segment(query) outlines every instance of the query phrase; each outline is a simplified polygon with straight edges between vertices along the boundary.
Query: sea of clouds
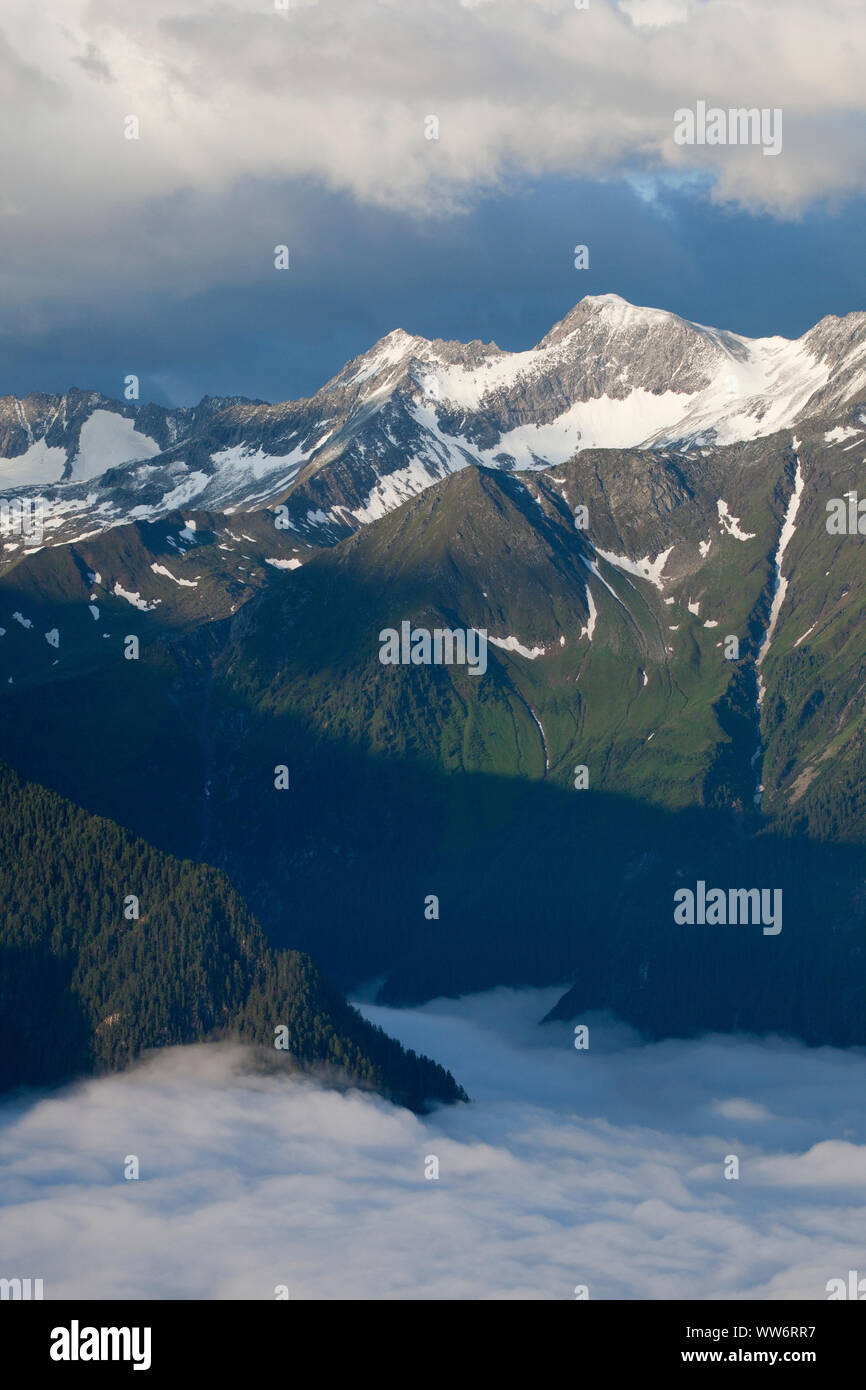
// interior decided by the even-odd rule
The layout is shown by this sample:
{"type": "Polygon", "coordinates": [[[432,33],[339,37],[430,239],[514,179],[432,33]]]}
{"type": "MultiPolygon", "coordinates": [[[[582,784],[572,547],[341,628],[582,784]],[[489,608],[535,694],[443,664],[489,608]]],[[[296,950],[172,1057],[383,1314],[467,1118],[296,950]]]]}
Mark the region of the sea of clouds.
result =
{"type": "Polygon", "coordinates": [[[866,1265],[866,1125],[863,1113],[866,1054],[807,1048],[787,1041],[710,1038],[645,1045],[610,1020],[591,1019],[590,1048],[577,1051],[568,1025],[537,1025],[557,991],[500,991],[403,1012],[364,1005],[364,1013],[408,1044],[448,1064],[473,1099],[420,1118],[370,1095],[250,1069],[247,1054],[231,1045],[176,1048],[155,1055],[129,1072],[0,1106],[0,1275],[45,1280],[45,1297],[273,1298],[278,1284],[300,1299],[573,1299],[576,1285],[588,1285],[590,1298],[826,1298],[826,1281],[866,1265]],[[124,1161],[134,1153],[140,1160],[140,1180],[124,1180],[124,1161]],[[727,1155],[739,1156],[740,1180],[723,1178],[727,1155]],[[424,1178],[432,1155],[439,1160],[439,1179],[424,1178]]]}

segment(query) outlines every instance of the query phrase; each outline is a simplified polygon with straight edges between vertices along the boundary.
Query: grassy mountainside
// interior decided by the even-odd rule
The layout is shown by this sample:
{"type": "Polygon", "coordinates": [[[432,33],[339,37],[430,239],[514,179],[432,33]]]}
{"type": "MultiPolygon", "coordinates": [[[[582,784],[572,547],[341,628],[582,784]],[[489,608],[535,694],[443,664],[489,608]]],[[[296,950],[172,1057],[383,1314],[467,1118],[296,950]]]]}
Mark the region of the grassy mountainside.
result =
{"type": "Polygon", "coordinates": [[[48,545],[30,554],[18,556],[0,572],[0,605],[4,662],[17,685],[55,679],[59,675],[111,666],[123,658],[125,638],[132,633],[144,645],[158,634],[183,632],[228,617],[280,576],[280,568],[300,565],[310,549],[289,531],[276,529],[270,516],[259,512],[237,519],[214,512],[175,512],[158,521],[136,521],[65,546],[48,545]]]}
{"type": "Polygon", "coordinates": [[[129,826],[166,850],[219,865],[243,893],[273,943],[310,951],[344,988],[381,976],[383,997],[406,1001],[494,985],[573,982],[568,1008],[611,1007],[657,1036],[712,1027],[793,1032],[812,1041],[866,1042],[866,831],[857,778],[863,740],[864,584],[859,538],[827,535],[825,495],[858,483],[860,427],[820,424],[802,432],[721,448],[586,451],[560,467],[520,475],[469,467],[272,583],[229,617],[180,629],[153,618],[138,662],[91,653],[89,666],[59,665],[49,680],[17,676],[10,653],[0,745],[24,772],[129,826]],[[702,933],[672,923],[673,892],[700,879],[719,886],[784,890],[784,930],[771,940],[754,927],[702,933]],[[533,656],[490,643],[484,677],[455,666],[385,667],[379,660],[379,632],[405,620],[416,626],[478,627],[533,656]],[[789,584],[761,671],[766,693],[759,709],[756,660],[772,606],[775,552],[800,467],[805,485],[783,568],[789,584]],[[274,767],[290,767],[290,790],[274,791],[274,767]],[[578,764],[589,769],[589,790],[573,787],[578,764]],[[576,506],[588,507],[589,527],[575,528],[576,506]],[[424,915],[428,896],[439,898],[439,918],[424,915]],[[724,656],[730,634],[740,642],[737,660],[724,656]]]}

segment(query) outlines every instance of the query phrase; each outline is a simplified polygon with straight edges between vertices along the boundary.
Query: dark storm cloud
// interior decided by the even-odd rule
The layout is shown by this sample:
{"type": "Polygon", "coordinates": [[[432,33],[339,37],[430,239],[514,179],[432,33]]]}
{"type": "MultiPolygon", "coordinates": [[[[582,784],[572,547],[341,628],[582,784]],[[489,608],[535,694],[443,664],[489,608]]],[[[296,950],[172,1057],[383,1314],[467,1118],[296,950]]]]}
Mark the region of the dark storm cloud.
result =
{"type": "Polygon", "coordinates": [[[86,273],[70,278],[57,229],[45,229],[40,266],[32,268],[19,303],[9,296],[0,333],[0,391],[21,394],[34,389],[97,388],[117,397],[128,371],[140,376],[143,398],[173,403],[192,403],[205,394],[237,394],[279,400],[311,394],[347,361],[396,327],[428,337],[493,340],[508,350],[530,347],[584,294],[609,292],[747,334],[797,336],[827,312],[843,313],[866,304],[866,281],[860,249],[864,203],[853,203],[832,220],[818,209],[791,223],[715,209],[690,188],[545,179],[490,196],[464,216],[424,217],[368,206],[305,182],[288,186],[246,181],[235,192],[243,219],[222,218],[219,200],[187,196],[164,200],[148,209],[133,233],[93,244],[86,273]],[[291,247],[291,269],[283,274],[273,268],[273,247],[279,242],[291,247]],[[590,246],[590,270],[574,270],[576,244],[590,246]]]}

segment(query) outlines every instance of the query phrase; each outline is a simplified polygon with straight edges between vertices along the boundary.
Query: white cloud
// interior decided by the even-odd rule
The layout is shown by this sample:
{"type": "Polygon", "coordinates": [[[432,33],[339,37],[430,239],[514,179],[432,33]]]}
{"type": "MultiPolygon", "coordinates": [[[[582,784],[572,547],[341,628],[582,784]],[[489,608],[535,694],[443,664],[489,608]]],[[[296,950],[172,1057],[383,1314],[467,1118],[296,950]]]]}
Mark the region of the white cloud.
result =
{"type": "MultiPolygon", "coordinates": [[[[596,0],[583,12],[567,0],[323,0],[278,11],[266,0],[67,0],[59,23],[50,7],[6,0],[0,20],[0,84],[7,126],[0,208],[4,261],[0,284],[6,310],[0,333],[10,344],[77,341],[83,319],[122,334],[127,321],[138,329],[142,295],[169,294],[188,302],[217,287],[275,288],[274,246],[291,246],[294,287],[316,282],[334,248],[355,200],[369,213],[384,208],[419,219],[408,236],[431,235],[437,218],[470,208],[488,191],[508,191],[542,175],[621,181],[669,218],[671,188],[789,216],[819,198],[839,199],[866,189],[863,68],[866,57],[866,9],[841,0],[706,0],[596,0]],[[711,104],[783,108],[783,152],[766,159],[759,148],[674,145],[674,112],[701,99],[711,104]],[[140,140],[123,138],[128,115],[140,119],[140,140]],[[424,139],[425,117],[438,116],[439,140],[424,139]]],[[[169,392],[179,400],[192,389],[176,382],[169,392]]]]}
{"type": "Polygon", "coordinates": [[[842,195],[866,187],[866,146],[862,138],[866,10],[845,0],[705,0],[633,0],[619,5],[596,0],[583,12],[567,0],[503,0],[482,4],[443,0],[330,0],[279,11],[259,0],[68,0],[59,26],[52,9],[7,0],[0,66],[11,86],[9,115],[17,127],[5,158],[3,199],[9,226],[22,232],[61,207],[69,222],[133,214],[155,198],[176,193],[228,196],[241,178],[314,178],[367,201],[425,211],[452,205],[519,172],[609,175],[619,169],[705,169],[716,176],[716,196],[760,208],[792,212],[816,197],[842,195]],[[766,160],[756,148],[674,146],[673,112],[699,98],[720,106],[782,107],[786,134],[782,157],[766,160]],[[140,118],[141,140],[123,139],[123,120],[130,113],[140,118]],[[440,140],[424,139],[424,117],[439,116],[440,140]]]}
{"type": "Polygon", "coordinates": [[[635,26],[657,27],[685,21],[696,6],[688,0],[619,0],[619,9],[629,17],[635,26]]]}
{"type": "Polygon", "coordinates": [[[591,1019],[590,1050],[576,1051],[567,1025],[535,1026],[557,992],[496,992],[470,1000],[441,1001],[413,1011],[365,1010],[392,1031],[451,1066],[475,1099],[422,1120],[370,1096],[325,1090],[318,1082],[245,1072],[241,1052],[231,1047],[173,1048],[123,1076],[100,1079],[50,1097],[5,1104],[0,1111],[0,1160],[6,1173],[0,1214],[1,1275],[45,1278],[47,1297],[272,1297],[275,1284],[288,1283],[292,1298],[571,1298],[576,1283],[588,1283],[592,1297],[683,1298],[689,1297],[824,1298],[826,1281],[862,1264],[866,1130],[861,1108],[866,1056],[784,1043],[713,1038],[640,1047],[625,1029],[591,1019]],[[123,1181],[123,1159],[134,1152],[141,1161],[141,1181],[123,1181]],[[741,1157],[740,1181],[723,1180],[723,1159],[732,1152],[741,1157]],[[434,1153],[440,1161],[439,1181],[424,1180],[424,1159],[434,1153]]]}

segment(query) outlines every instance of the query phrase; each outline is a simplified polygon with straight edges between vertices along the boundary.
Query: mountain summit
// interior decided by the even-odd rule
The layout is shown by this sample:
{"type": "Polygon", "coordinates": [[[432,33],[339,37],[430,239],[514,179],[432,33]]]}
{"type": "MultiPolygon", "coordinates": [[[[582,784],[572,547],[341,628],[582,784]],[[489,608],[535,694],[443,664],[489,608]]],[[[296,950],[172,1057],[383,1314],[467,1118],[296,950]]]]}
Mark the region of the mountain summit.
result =
{"type": "MultiPolygon", "coordinates": [[[[135,520],[153,520],[181,507],[222,511],[251,510],[286,501],[289,527],[304,543],[331,544],[469,463],[519,472],[562,465],[583,449],[701,447],[758,439],[830,411],[845,412],[866,397],[866,313],[826,318],[796,341],[778,337],[755,339],[690,322],[669,311],[631,305],[615,293],[585,297],[531,349],[510,353],[493,343],[432,341],[397,328],[349,363],[311,398],[279,404],[208,398],[189,410],[115,403],[96,393],[0,399],[0,477],[7,493],[39,495],[47,503],[46,540],[52,544],[135,520]]],[[[18,553],[28,543],[6,537],[5,553],[18,553]]]]}
{"type": "MultiPolygon", "coordinates": [[[[276,948],[307,952],[347,991],[381,981],[381,997],[407,1002],[507,985],[570,983],[564,1016],[601,1006],[659,1036],[713,1029],[769,1029],[814,1041],[864,1044],[863,854],[865,587],[858,498],[866,494],[865,315],[825,319],[800,340],[751,340],[603,295],[582,301],[533,349],[511,354],[493,344],[432,342],[395,329],[305,402],[206,407],[169,446],[98,474],[92,460],[55,485],[44,545],[0,574],[0,752],[22,776],[122,825],[160,851],[226,871],[276,948]],[[672,918],[673,893],[700,883],[784,893],[784,930],[698,934],[672,918]],[[383,633],[486,634],[483,673],[456,661],[382,662],[383,633]],[[291,769],[291,794],[278,794],[273,772],[291,769]]],[[[110,403],[79,394],[49,429],[78,429],[77,461],[91,420],[109,437],[110,403]]],[[[35,444],[51,405],[23,411],[35,444]]],[[[126,437],[144,434],[145,410],[121,416],[126,437]]]]}

